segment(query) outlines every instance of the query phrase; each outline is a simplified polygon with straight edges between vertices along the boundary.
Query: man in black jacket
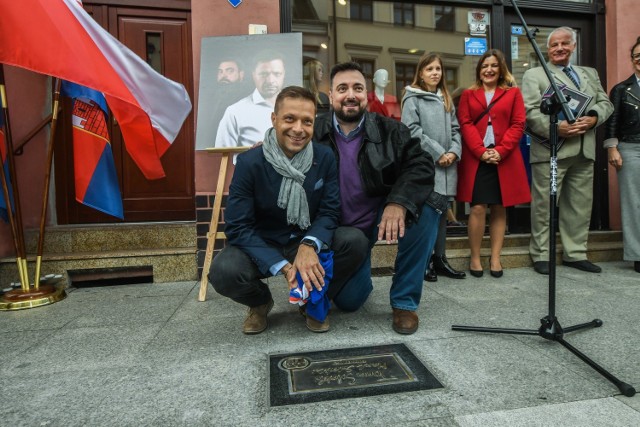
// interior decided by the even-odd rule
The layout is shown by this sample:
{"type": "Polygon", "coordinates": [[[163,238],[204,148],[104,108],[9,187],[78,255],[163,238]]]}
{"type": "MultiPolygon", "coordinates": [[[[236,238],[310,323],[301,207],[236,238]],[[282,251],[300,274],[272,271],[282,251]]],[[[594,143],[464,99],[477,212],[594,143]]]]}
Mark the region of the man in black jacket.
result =
{"type": "MultiPolygon", "coordinates": [[[[416,312],[420,301],[427,259],[434,246],[440,214],[446,209],[446,198],[434,192],[434,171],[433,160],[420,146],[420,140],[411,137],[409,129],[402,123],[367,111],[367,95],[365,78],[359,65],[355,63],[344,63],[335,65],[331,71],[331,85],[330,98],[333,112],[317,118],[314,128],[314,142],[331,146],[338,160],[339,184],[341,195],[341,226],[353,226],[371,240],[371,248],[376,240],[399,241],[390,298],[393,314],[393,329],[400,334],[412,334],[417,330],[419,321],[416,312]]],[[[355,311],[363,305],[372,289],[370,250],[367,259],[337,295],[332,300],[342,310],[355,311]]]]}

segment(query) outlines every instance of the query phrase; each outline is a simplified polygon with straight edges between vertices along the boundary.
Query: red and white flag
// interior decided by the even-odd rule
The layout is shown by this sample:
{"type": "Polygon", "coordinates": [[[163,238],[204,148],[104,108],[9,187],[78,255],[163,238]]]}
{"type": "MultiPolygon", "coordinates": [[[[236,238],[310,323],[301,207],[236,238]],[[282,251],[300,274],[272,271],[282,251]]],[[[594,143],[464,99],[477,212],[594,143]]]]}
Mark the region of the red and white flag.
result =
{"type": "Polygon", "coordinates": [[[184,86],[168,79],[156,72],[149,65],[100,26],[87,14],[76,0],[26,0],[14,1],[2,0],[0,34],[0,62],[71,81],[103,93],[123,135],[127,151],[148,180],[165,177],[160,158],[175,139],[191,108],[191,103],[184,86]]]}

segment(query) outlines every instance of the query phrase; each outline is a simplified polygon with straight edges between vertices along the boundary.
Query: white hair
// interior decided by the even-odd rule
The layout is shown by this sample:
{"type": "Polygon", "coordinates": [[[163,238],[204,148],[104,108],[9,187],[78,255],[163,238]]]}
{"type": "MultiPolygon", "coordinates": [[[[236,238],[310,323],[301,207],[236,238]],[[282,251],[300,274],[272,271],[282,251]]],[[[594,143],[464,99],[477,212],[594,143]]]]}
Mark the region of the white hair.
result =
{"type": "Polygon", "coordinates": [[[564,32],[571,35],[571,40],[574,45],[577,44],[577,39],[575,30],[567,26],[563,26],[555,29],[548,35],[547,40],[547,47],[549,47],[551,37],[557,32],[564,32]]]}

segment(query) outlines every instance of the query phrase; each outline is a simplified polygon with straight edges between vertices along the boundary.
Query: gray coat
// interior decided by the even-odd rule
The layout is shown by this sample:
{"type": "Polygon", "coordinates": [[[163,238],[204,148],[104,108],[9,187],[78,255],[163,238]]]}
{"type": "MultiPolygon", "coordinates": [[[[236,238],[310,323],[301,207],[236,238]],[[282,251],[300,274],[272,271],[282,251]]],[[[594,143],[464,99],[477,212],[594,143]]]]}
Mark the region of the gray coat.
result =
{"type": "Polygon", "coordinates": [[[402,103],[402,112],[401,121],[409,127],[412,136],[420,139],[422,149],[429,153],[434,160],[435,166],[435,191],[441,194],[449,196],[455,196],[457,187],[457,163],[445,168],[438,166],[437,160],[445,153],[455,153],[460,160],[462,149],[458,123],[454,108],[449,112],[445,111],[443,102],[440,95],[418,89],[407,85],[402,103]]]}

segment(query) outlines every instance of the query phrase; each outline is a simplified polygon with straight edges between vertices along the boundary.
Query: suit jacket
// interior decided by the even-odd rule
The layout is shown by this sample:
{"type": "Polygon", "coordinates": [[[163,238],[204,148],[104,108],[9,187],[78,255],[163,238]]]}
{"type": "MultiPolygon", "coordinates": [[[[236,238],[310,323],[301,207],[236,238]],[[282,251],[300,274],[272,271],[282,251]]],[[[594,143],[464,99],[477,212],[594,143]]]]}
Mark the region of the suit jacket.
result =
{"type": "Polygon", "coordinates": [[[474,125],[475,119],[486,110],[487,106],[485,91],[481,88],[473,90],[466,90],[462,93],[458,107],[458,114],[463,144],[461,160],[458,169],[459,176],[457,200],[471,202],[476,175],[482,154],[486,151],[483,142],[490,118],[495,138],[495,147],[502,159],[497,168],[503,205],[508,206],[530,202],[530,193],[524,163],[519,147],[519,143],[523,133],[526,117],[521,93],[518,88],[503,89],[496,88],[493,98],[496,102],[492,109],[474,125]]]}
{"type": "MultiPolygon", "coordinates": [[[[543,94],[550,84],[542,67],[536,67],[525,72],[522,83],[522,91],[526,110],[527,124],[535,133],[548,138],[549,134],[549,117],[540,112],[540,103],[543,94]]],[[[579,90],[593,97],[585,111],[597,114],[597,127],[606,121],[613,111],[613,106],[601,84],[597,71],[591,67],[571,66],[579,76],[580,84],[579,90]]],[[[581,153],[588,159],[595,160],[595,153],[596,137],[595,127],[582,135],[566,139],[558,153],[558,159],[574,157],[581,153]]],[[[530,152],[530,163],[548,162],[550,157],[549,150],[541,144],[532,144],[530,152]]],[[[553,64],[547,63],[556,83],[576,87],[562,70],[553,64]]]]}
{"type": "Polygon", "coordinates": [[[287,224],[286,209],[278,208],[277,203],[282,177],[265,158],[262,146],[257,147],[238,155],[234,174],[230,185],[228,202],[224,215],[226,225],[225,232],[229,243],[245,252],[256,264],[262,273],[267,274],[271,266],[283,260],[282,249],[292,238],[301,238],[307,235],[317,238],[329,247],[340,216],[340,204],[336,162],[331,148],[313,143],[313,162],[303,184],[308,201],[311,226],[305,231],[294,225],[287,224]]]}

